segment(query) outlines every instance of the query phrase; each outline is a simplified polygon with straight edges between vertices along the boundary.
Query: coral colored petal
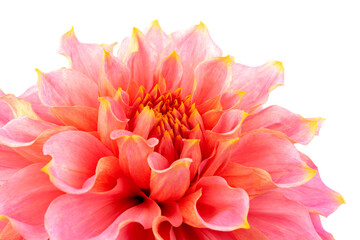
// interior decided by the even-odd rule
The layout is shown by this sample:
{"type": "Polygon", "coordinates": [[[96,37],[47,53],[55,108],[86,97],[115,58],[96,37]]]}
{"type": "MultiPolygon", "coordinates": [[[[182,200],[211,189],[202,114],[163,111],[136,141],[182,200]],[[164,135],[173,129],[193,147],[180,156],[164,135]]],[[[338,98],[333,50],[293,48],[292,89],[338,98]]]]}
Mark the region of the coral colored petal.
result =
{"type": "Polygon", "coordinates": [[[198,64],[206,59],[223,55],[222,54],[222,51],[214,42],[211,38],[208,30],[204,24],[200,22],[200,24],[192,27],[183,31],[179,31],[171,34],[171,42],[165,51],[168,55],[169,53],[175,50],[179,54],[183,67],[184,71],[180,85],[183,90],[184,97],[192,92],[194,85],[194,69],[198,64]]]}
{"type": "Polygon", "coordinates": [[[97,129],[98,110],[95,108],[84,106],[63,106],[59,107],[50,107],[51,113],[55,116],[65,125],[73,126],[80,130],[91,132],[92,131],[96,131],[97,129]]]}
{"type": "Polygon", "coordinates": [[[202,158],[201,150],[200,145],[200,140],[198,139],[184,139],[183,141],[184,143],[180,157],[181,158],[188,158],[192,159],[192,161],[190,165],[190,180],[192,180],[195,176],[197,174],[198,168],[201,162],[202,158]]]}
{"type": "Polygon", "coordinates": [[[201,162],[198,172],[201,177],[206,176],[210,176],[214,175],[214,174],[222,171],[226,166],[231,158],[230,158],[233,150],[236,145],[237,145],[238,139],[228,139],[226,140],[219,140],[217,143],[211,156],[201,162]]]}
{"type": "Polygon", "coordinates": [[[274,192],[270,192],[258,196],[251,200],[248,220],[251,226],[256,228],[266,235],[271,240],[303,239],[320,240],[320,238],[315,230],[308,212],[302,205],[283,196],[282,194],[274,192]]]}
{"type": "Polygon", "coordinates": [[[162,203],[158,203],[161,209],[161,215],[166,217],[169,222],[170,222],[172,226],[179,227],[182,223],[183,220],[181,214],[180,209],[178,203],[174,202],[160,202],[162,203]]]}
{"type": "Polygon", "coordinates": [[[12,149],[3,145],[0,145],[0,186],[5,182],[14,174],[21,169],[31,164],[33,163],[17,153],[12,149]]]}
{"type": "Polygon", "coordinates": [[[310,119],[306,119],[283,108],[278,106],[271,106],[269,107],[249,116],[244,122],[242,127],[242,131],[246,132],[261,128],[266,128],[282,132],[296,142],[306,144],[310,142],[314,136],[318,134],[323,118],[310,119]]]}
{"type": "Polygon", "coordinates": [[[13,112],[13,116],[16,117],[25,116],[32,119],[38,120],[40,119],[37,115],[33,110],[31,106],[31,103],[24,99],[15,97],[15,96],[11,94],[8,94],[1,97],[0,100],[5,101],[13,112]]]}
{"type": "Polygon", "coordinates": [[[115,57],[110,53],[104,50],[100,78],[99,86],[100,96],[107,96],[114,97],[117,88],[127,89],[130,79],[130,75],[129,70],[125,64],[119,59],[115,57]]]}
{"type": "Polygon", "coordinates": [[[314,213],[310,213],[310,216],[315,229],[321,238],[323,240],[335,240],[331,233],[326,232],[323,228],[321,222],[320,217],[319,215],[314,213]]]}
{"type": "Polygon", "coordinates": [[[84,106],[93,107],[97,108],[99,104],[97,99],[98,93],[98,89],[97,84],[90,79],[85,75],[80,72],[76,71],[72,69],[67,69],[63,68],[52,72],[47,73],[43,73],[37,70],[38,74],[38,82],[39,96],[43,104],[54,107],[59,106],[70,106],[79,105],[84,106]]]}
{"type": "Polygon", "coordinates": [[[247,193],[251,196],[265,192],[271,190],[278,188],[273,182],[269,173],[262,169],[258,168],[246,167],[234,162],[229,162],[227,166],[219,173],[219,176],[223,177],[231,187],[240,188],[244,189],[247,193]]]}
{"type": "Polygon", "coordinates": [[[223,91],[229,87],[232,80],[232,60],[229,55],[226,57],[219,57],[210,59],[203,62],[198,65],[195,70],[195,85],[196,87],[194,92],[192,95],[192,102],[195,102],[196,104],[200,104],[223,93],[223,91]]]}
{"type": "Polygon", "coordinates": [[[94,81],[94,83],[97,83],[99,78],[100,68],[104,49],[111,52],[113,47],[112,45],[103,45],[82,43],[78,41],[77,37],[75,35],[73,27],[71,30],[63,35],[61,39],[60,46],[58,52],[68,57],[71,62],[71,67],[75,70],[80,72],[84,74],[94,81]]]}
{"type": "Polygon", "coordinates": [[[235,109],[239,108],[239,104],[241,103],[241,100],[244,95],[247,92],[243,91],[241,91],[234,89],[232,89],[225,92],[221,95],[220,102],[223,110],[235,109]]]}
{"type": "Polygon", "coordinates": [[[24,239],[20,234],[16,232],[12,226],[10,221],[4,222],[1,221],[0,224],[0,239],[3,240],[24,240],[24,239]],[[5,224],[4,225],[2,229],[1,224],[5,224]]]}
{"type": "Polygon", "coordinates": [[[62,125],[62,122],[54,116],[52,114],[49,107],[44,105],[41,101],[39,97],[38,88],[37,86],[32,86],[21,95],[18,97],[24,99],[31,103],[31,106],[33,110],[41,119],[58,125],[62,125]]]}
{"type": "Polygon", "coordinates": [[[152,109],[147,106],[141,112],[136,118],[133,131],[134,133],[139,135],[147,139],[150,132],[156,123],[156,118],[153,109],[152,109]]]}
{"type": "Polygon", "coordinates": [[[128,57],[127,64],[130,70],[130,78],[134,80],[140,87],[140,85],[144,86],[147,91],[151,90],[153,86],[153,75],[158,59],[158,55],[155,49],[152,48],[145,38],[145,36],[138,29],[134,28],[129,45],[129,50],[130,55],[128,57]]]}
{"type": "Polygon", "coordinates": [[[158,139],[150,139],[147,141],[142,137],[126,131],[122,130],[116,130],[111,133],[111,138],[116,141],[118,146],[119,152],[119,161],[121,170],[124,175],[131,177],[134,181],[140,188],[147,189],[149,188],[151,171],[147,161],[147,158],[151,152],[153,152],[154,148],[158,143],[158,139]]]}
{"type": "Polygon", "coordinates": [[[173,230],[173,227],[168,218],[163,216],[159,216],[154,220],[152,228],[155,238],[155,239],[160,240],[175,240],[177,239],[173,230]]]}
{"type": "Polygon", "coordinates": [[[249,198],[244,190],[230,187],[223,178],[215,176],[201,178],[199,182],[194,186],[192,188],[193,193],[189,193],[179,201],[180,210],[183,216],[185,223],[195,227],[204,227],[221,231],[231,231],[240,228],[248,228],[249,226],[247,222],[247,215],[249,207],[249,198]]]}
{"type": "Polygon", "coordinates": [[[119,231],[119,224],[124,221],[129,220],[137,221],[147,226],[149,221],[153,219],[152,215],[151,200],[147,199],[129,179],[124,178],[120,178],[115,188],[108,192],[101,194],[91,193],[87,193],[79,195],[73,195],[67,194],[60,197],[53,201],[49,207],[45,216],[45,226],[49,234],[51,239],[62,239],[66,240],[75,239],[83,240],[88,239],[115,239],[119,231]],[[145,211],[145,206],[149,206],[148,211],[145,211]],[[143,219],[147,217],[150,219],[143,219]],[[143,212],[139,212],[141,209],[143,212]]]}
{"type": "MultiPolygon", "coordinates": [[[[322,181],[318,171],[313,178],[304,184],[300,186],[286,189],[278,189],[277,191],[281,192],[285,196],[302,204],[310,211],[320,213],[326,217],[336,210],[340,205],[345,203],[345,202],[342,196],[325,185],[322,181]]],[[[305,154],[300,153],[301,158],[311,167],[317,170],[317,168],[305,154]]]]}
{"type": "Polygon", "coordinates": [[[44,240],[48,238],[47,234],[44,227],[44,214],[52,200],[62,194],[62,192],[52,185],[45,173],[41,172],[42,163],[37,163],[26,167],[16,173],[1,187],[0,194],[0,215],[5,215],[10,221],[14,229],[25,238],[31,240],[44,240]]]}
{"type": "Polygon", "coordinates": [[[147,240],[155,240],[152,229],[147,229],[145,230],[143,226],[139,223],[137,222],[129,221],[127,222],[125,221],[121,224],[119,233],[116,239],[117,240],[132,240],[136,239],[147,240]]]}
{"type": "Polygon", "coordinates": [[[155,152],[148,155],[148,163],[151,169],[150,188],[150,197],[155,200],[160,201],[174,201],[180,199],[184,195],[188,188],[190,184],[190,174],[189,167],[192,161],[191,159],[187,158],[177,160],[170,165],[169,163],[166,164],[167,160],[161,155],[155,152]]]}
{"type": "Polygon", "coordinates": [[[151,22],[149,26],[145,32],[145,35],[146,39],[153,48],[160,54],[167,45],[169,44],[170,38],[161,28],[159,24],[158,20],[154,20],[156,21],[151,22]]]}
{"type": "Polygon", "coordinates": [[[257,67],[250,67],[243,65],[237,63],[233,64],[233,80],[230,89],[237,89],[246,92],[242,99],[240,103],[240,108],[249,113],[253,113],[258,107],[266,102],[270,91],[279,85],[283,85],[284,77],[284,70],[281,62],[275,61],[270,61],[265,64],[257,67]]]}
{"type": "Polygon", "coordinates": [[[249,229],[239,229],[232,232],[232,233],[236,238],[234,239],[239,240],[269,240],[269,238],[251,225],[249,229]]]}
{"type": "Polygon", "coordinates": [[[165,131],[160,141],[158,150],[157,152],[163,156],[171,163],[176,159],[178,159],[178,156],[175,156],[175,149],[172,138],[169,132],[170,131],[165,131]]]}
{"type": "Polygon", "coordinates": [[[56,134],[47,141],[44,146],[44,154],[50,154],[52,158],[51,162],[45,167],[44,171],[49,174],[51,182],[60,189],[68,193],[80,193],[85,192],[90,189],[85,184],[89,178],[90,178],[95,174],[97,165],[100,158],[107,156],[112,156],[112,154],[97,138],[85,132],[77,131],[67,131],[56,134]]]}
{"type": "Polygon", "coordinates": [[[179,56],[174,50],[170,55],[163,59],[162,60],[159,66],[158,74],[159,82],[161,78],[164,79],[166,89],[165,90],[169,91],[173,91],[179,87],[179,85],[181,78],[183,74],[183,69],[182,64],[179,56]]]}
{"type": "Polygon", "coordinates": [[[117,155],[118,153],[117,145],[110,137],[111,132],[117,129],[125,129],[127,125],[128,120],[126,116],[125,112],[119,104],[112,99],[108,98],[103,98],[99,98],[100,102],[98,118],[98,126],[97,128],[100,136],[100,140],[109,148],[113,150],[113,153],[117,155]]]}
{"type": "Polygon", "coordinates": [[[303,162],[298,152],[295,147],[284,134],[272,130],[262,129],[243,134],[237,144],[231,156],[231,161],[238,163],[247,167],[251,167],[260,168],[266,171],[270,174],[273,181],[280,187],[292,187],[301,185],[308,181],[316,174],[316,170],[310,168],[307,164],[303,162]]]}

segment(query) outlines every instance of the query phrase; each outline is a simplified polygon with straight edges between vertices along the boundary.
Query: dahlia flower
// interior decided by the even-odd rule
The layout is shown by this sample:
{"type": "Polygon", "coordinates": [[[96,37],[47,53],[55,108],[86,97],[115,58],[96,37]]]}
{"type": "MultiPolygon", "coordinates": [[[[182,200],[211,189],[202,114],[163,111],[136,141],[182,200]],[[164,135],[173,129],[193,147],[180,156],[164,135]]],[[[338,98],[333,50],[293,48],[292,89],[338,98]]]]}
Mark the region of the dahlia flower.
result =
{"type": "Polygon", "coordinates": [[[18,97],[0,92],[0,99],[0,239],[60,240],[165,239],[268,239],[272,240],[293,239],[333,239],[332,235],[322,228],[320,215],[326,217],[337,209],[344,201],[340,194],[324,185],[314,164],[306,155],[298,151],[294,144],[307,144],[318,134],[323,118],[304,118],[279,106],[262,107],[272,89],[283,84],[284,72],[281,62],[271,61],[255,68],[236,63],[232,56],[222,56],[222,50],[213,42],[204,23],[167,35],[155,20],[143,33],[134,27],[132,36],[121,41],[117,54],[112,53],[115,45],[86,44],[78,41],[72,29],[61,37],[59,52],[70,59],[70,67],[46,73],[37,70],[39,82],[18,97]]]}

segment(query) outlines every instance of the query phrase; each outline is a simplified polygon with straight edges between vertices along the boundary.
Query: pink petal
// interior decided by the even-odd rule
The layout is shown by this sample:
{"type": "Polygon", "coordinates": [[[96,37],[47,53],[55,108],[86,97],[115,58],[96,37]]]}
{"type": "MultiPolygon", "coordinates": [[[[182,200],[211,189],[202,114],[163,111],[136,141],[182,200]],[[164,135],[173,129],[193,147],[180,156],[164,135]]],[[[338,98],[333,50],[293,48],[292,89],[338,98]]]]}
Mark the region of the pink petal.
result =
{"type": "Polygon", "coordinates": [[[43,104],[54,107],[59,106],[72,106],[77,105],[93,107],[97,108],[99,104],[97,99],[98,93],[98,89],[97,84],[85,75],[80,72],[76,71],[72,69],[67,69],[63,68],[52,72],[47,73],[43,73],[37,70],[38,74],[38,82],[39,96],[43,104]]]}
{"type": "Polygon", "coordinates": [[[153,75],[158,59],[158,55],[155,49],[154,50],[146,40],[144,35],[138,29],[134,28],[129,45],[129,53],[130,53],[128,57],[127,64],[130,70],[130,78],[134,80],[140,87],[140,85],[144,86],[147,91],[151,90],[153,86],[153,75]]]}
{"type": "Polygon", "coordinates": [[[269,238],[258,230],[252,226],[251,225],[249,229],[239,229],[232,232],[232,233],[236,238],[236,240],[244,239],[245,240],[269,240],[269,238]]]}
{"type": "Polygon", "coordinates": [[[119,233],[116,239],[117,240],[131,240],[135,239],[148,240],[155,240],[152,229],[147,229],[145,230],[143,226],[140,223],[129,221],[128,222],[124,221],[121,225],[119,233]]]}
{"type": "Polygon", "coordinates": [[[215,97],[221,94],[229,87],[232,80],[232,60],[229,55],[226,57],[219,57],[206,60],[198,65],[195,70],[195,90],[192,96],[192,102],[199,104],[203,103],[210,99],[215,97]]]}
{"type": "Polygon", "coordinates": [[[112,149],[114,154],[118,154],[117,144],[110,138],[110,133],[117,129],[125,129],[127,125],[128,120],[126,116],[125,112],[119,104],[112,99],[100,97],[102,98],[99,98],[100,102],[98,118],[98,126],[97,128],[100,136],[100,140],[109,148],[112,149]]]}
{"type": "Polygon", "coordinates": [[[44,105],[41,101],[39,97],[38,88],[37,86],[32,86],[21,95],[18,97],[24,99],[31,103],[31,106],[33,110],[41,119],[58,125],[62,125],[61,121],[54,116],[52,114],[49,107],[44,105]]]}
{"type": "Polygon", "coordinates": [[[154,152],[148,156],[148,163],[151,169],[150,188],[150,197],[155,200],[160,201],[174,201],[180,199],[184,195],[188,188],[190,184],[190,174],[189,167],[192,160],[188,158],[180,159],[170,164],[167,159],[158,153],[154,152]]]}
{"type": "Polygon", "coordinates": [[[127,131],[121,130],[116,130],[111,134],[111,138],[116,141],[118,145],[118,149],[122,149],[119,154],[119,159],[120,167],[124,175],[132,178],[137,185],[141,188],[145,189],[149,189],[151,171],[147,161],[149,154],[154,151],[154,147],[158,144],[158,140],[153,138],[146,141],[143,137],[139,136],[127,131]]]}
{"type": "Polygon", "coordinates": [[[81,240],[90,239],[94,240],[107,239],[117,239],[120,230],[131,221],[140,223],[146,229],[150,228],[153,220],[160,215],[160,208],[150,199],[143,195],[139,189],[128,178],[120,178],[117,185],[113,190],[101,194],[91,193],[87,193],[79,195],[73,195],[67,194],[60,197],[53,201],[48,210],[45,216],[45,227],[49,234],[51,239],[76,239],[81,240]]]}
{"type": "Polygon", "coordinates": [[[331,233],[326,232],[323,228],[321,223],[320,216],[318,214],[314,213],[310,213],[310,216],[315,229],[321,238],[323,240],[335,240],[331,233]]]}
{"type": "Polygon", "coordinates": [[[161,28],[159,24],[158,20],[152,21],[150,25],[145,32],[145,35],[146,39],[153,48],[160,54],[163,50],[168,44],[170,40],[170,38],[161,28]]]}
{"type": "Polygon", "coordinates": [[[246,92],[244,91],[240,91],[236,89],[232,89],[225,92],[221,95],[220,102],[223,110],[235,109],[239,108],[240,103],[242,98],[246,92]]]}
{"type": "Polygon", "coordinates": [[[260,168],[266,171],[270,174],[273,181],[275,183],[280,187],[292,187],[301,185],[308,181],[316,174],[316,170],[310,168],[307,164],[303,162],[298,152],[294,146],[285,135],[275,131],[264,129],[258,130],[247,133],[241,136],[231,156],[231,161],[238,163],[247,167],[251,167],[260,168]]]}
{"type": "Polygon", "coordinates": [[[41,172],[41,167],[45,164],[39,163],[37,164],[29,165],[16,173],[1,187],[0,194],[0,215],[5,215],[10,221],[14,229],[25,238],[31,240],[36,240],[47,239],[48,237],[44,227],[44,215],[51,201],[63,193],[55,188],[48,180],[48,178],[45,173],[41,172]]]}
{"type": "Polygon", "coordinates": [[[99,86],[100,96],[107,96],[114,97],[115,93],[118,88],[127,89],[129,82],[130,75],[129,70],[125,64],[118,58],[114,57],[111,53],[104,50],[100,78],[99,86]]]}
{"type": "Polygon", "coordinates": [[[309,143],[315,135],[317,135],[323,120],[322,118],[310,119],[306,119],[283,108],[278,106],[271,106],[249,116],[244,122],[242,127],[242,131],[246,132],[261,128],[266,128],[282,132],[284,133],[293,140],[300,143],[305,144],[309,143]]]}
{"type": "Polygon", "coordinates": [[[23,157],[10,148],[3,145],[0,145],[0,186],[4,183],[14,174],[21,169],[31,164],[32,164],[32,162],[23,157]]]}
{"type": "Polygon", "coordinates": [[[251,226],[259,230],[267,236],[271,240],[305,239],[320,240],[320,238],[315,230],[308,212],[302,205],[290,200],[279,193],[273,192],[269,192],[258,196],[251,200],[248,220],[251,226]]]}
{"type": "Polygon", "coordinates": [[[6,94],[0,89],[0,97],[6,94]]]}
{"type": "Polygon", "coordinates": [[[150,132],[156,123],[156,119],[154,111],[150,107],[146,106],[136,118],[134,123],[134,127],[133,132],[147,139],[150,132]]]}
{"type": "Polygon", "coordinates": [[[50,154],[53,158],[44,170],[49,174],[51,182],[60,189],[69,193],[82,193],[88,191],[91,187],[85,184],[89,178],[95,175],[96,169],[99,159],[106,156],[112,156],[112,154],[97,138],[85,132],[77,131],[67,131],[56,134],[45,143],[43,150],[44,154],[50,154]]]}
{"type": "Polygon", "coordinates": [[[67,125],[75,127],[80,130],[91,132],[92,131],[96,131],[97,129],[98,111],[96,108],[84,106],[62,106],[60,107],[50,107],[51,113],[55,116],[65,125],[67,125]]]}
{"type": "Polygon", "coordinates": [[[171,42],[169,46],[166,50],[167,54],[175,50],[179,54],[181,61],[183,65],[184,73],[180,85],[183,90],[184,97],[188,95],[192,92],[194,84],[194,70],[197,65],[204,60],[213,57],[222,56],[222,51],[214,42],[211,38],[208,30],[205,25],[201,22],[200,24],[192,27],[183,31],[179,31],[171,34],[171,42]]]}
{"type": "Polygon", "coordinates": [[[230,88],[235,89],[241,90],[246,92],[240,104],[241,109],[249,113],[253,113],[258,107],[266,102],[270,91],[280,85],[283,85],[284,77],[284,70],[281,62],[275,61],[270,61],[265,64],[257,67],[250,67],[243,65],[237,63],[233,64],[233,80],[230,88]]]}
{"type": "Polygon", "coordinates": [[[7,102],[4,101],[0,99],[0,127],[2,127],[7,123],[14,118],[14,114],[7,102]]]}
{"type": "MultiPolygon", "coordinates": [[[[12,226],[10,221],[0,221],[0,239],[5,240],[24,240],[24,239],[20,234],[16,232],[12,226]],[[4,225],[2,228],[1,224],[5,224],[4,225]]],[[[0,93],[1,95],[1,91],[0,93]]]]}
{"type": "Polygon", "coordinates": [[[189,193],[183,198],[179,202],[180,209],[185,223],[195,227],[208,228],[221,231],[231,231],[240,228],[249,228],[247,221],[247,216],[249,205],[249,200],[248,196],[244,190],[229,187],[224,179],[216,176],[201,178],[199,182],[194,186],[192,188],[193,193],[189,193]]]}
{"type": "Polygon", "coordinates": [[[71,30],[63,35],[61,39],[60,46],[58,52],[68,57],[71,63],[71,67],[75,70],[80,72],[84,74],[94,81],[94,83],[98,83],[99,76],[101,63],[104,49],[108,51],[112,51],[113,46],[109,45],[88,44],[79,42],[75,35],[73,27],[71,30]]]}
{"type": "Polygon", "coordinates": [[[172,53],[163,59],[162,60],[159,66],[158,74],[157,78],[159,79],[159,85],[161,81],[162,80],[163,80],[165,84],[165,86],[164,90],[171,91],[169,92],[176,90],[179,86],[179,84],[183,74],[183,67],[178,54],[174,51],[172,53]]]}
{"type": "MultiPolygon", "coordinates": [[[[9,94],[2,96],[0,99],[1,100],[7,103],[13,113],[13,116],[16,117],[25,116],[32,119],[39,120],[39,117],[36,115],[31,106],[31,103],[24,99],[15,97],[15,96],[11,94],[9,94]]],[[[8,111],[7,109],[6,112],[8,111]]]]}
{"type": "Polygon", "coordinates": [[[181,225],[183,220],[178,203],[174,202],[160,202],[162,203],[158,203],[161,209],[161,215],[166,217],[169,222],[172,224],[170,225],[177,227],[181,225]]]}
{"type": "Polygon", "coordinates": [[[0,129],[0,142],[5,145],[14,148],[19,154],[33,162],[36,162],[45,160],[49,160],[49,157],[44,156],[42,150],[43,145],[45,141],[53,135],[59,132],[67,130],[72,129],[71,127],[65,127],[58,126],[54,124],[43,121],[38,120],[34,120],[23,116],[12,120],[0,129]]]}
{"type": "MultiPolygon", "coordinates": [[[[310,211],[320,213],[326,217],[336,210],[340,205],[345,203],[345,202],[342,196],[325,185],[322,181],[318,171],[313,178],[304,184],[300,186],[286,189],[278,189],[277,191],[281,192],[285,196],[302,204],[310,211]]],[[[300,153],[301,158],[311,167],[317,170],[317,168],[308,157],[304,154],[300,153]]]]}
{"type": "Polygon", "coordinates": [[[274,184],[269,173],[264,170],[260,168],[246,167],[234,162],[229,162],[227,166],[219,173],[219,176],[223,177],[231,187],[240,188],[244,189],[250,196],[256,195],[264,192],[272,190],[277,188],[276,184],[274,184]]]}
{"type": "Polygon", "coordinates": [[[183,140],[184,143],[180,158],[189,158],[192,160],[189,171],[190,171],[190,180],[192,180],[195,176],[197,174],[198,168],[202,160],[202,157],[200,145],[200,140],[198,139],[187,139],[183,140]]]}
{"type": "Polygon", "coordinates": [[[169,164],[170,163],[174,162],[175,159],[178,159],[178,156],[176,152],[175,153],[175,148],[173,142],[173,140],[169,132],[169,131],[166,130],[163,135],[160,141],[158,150],[156,151],[159,153],[168,160],[169,164]]]}

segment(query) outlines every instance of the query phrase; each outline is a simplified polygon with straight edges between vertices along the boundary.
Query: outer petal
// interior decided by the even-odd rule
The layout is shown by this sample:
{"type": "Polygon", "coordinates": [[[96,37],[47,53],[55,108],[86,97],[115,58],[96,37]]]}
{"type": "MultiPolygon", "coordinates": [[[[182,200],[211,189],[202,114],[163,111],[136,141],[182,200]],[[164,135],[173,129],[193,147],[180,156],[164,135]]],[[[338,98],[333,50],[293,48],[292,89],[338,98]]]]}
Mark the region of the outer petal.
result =
{"type": "Polygon", "coordinates": [[[6,94],[0,89],[0,97],[6,94]]]}
{"type": "Polygon", "coordinates": [[[75,70],[81,72],[87,76],[91,79],[96,83],[98,82],[103,51],[105,49],[108,51],[112,51],[112,46],[101,45],[95,44],[90,44],[80,43],[76,37],[73,28],[71,30],[63,35],[61,39],[60,46],[58,52],[68,57],[71,62],[71,67],[75,70]]]}
{"type": "Polygon", "coordinates": [[[251,200],[251,206],[248,219],[251,226],[256,228],[266,235],[271,240],[285,240],[289,239],[300,240],[306,239],[313,240],[320,240],[320,238],[315,230],[308,212],[302,205],[288,199],[279,193],[269,192],[258,196],[251,200]]]}
{"type": "Polygon", "coordinates": [[[60,125],[62,125],[62,122],[53,115],[52,114],[49,107],[44,105],[41,101],[39,97],[38,88],[37,86],[32,86],[21,95],[18,97],[24,99],[30,102],[33,110],[40,118],[46,121],[60,125]]]}
{"type": "Polygon", "coordinates": [[[14,118],[14,115],[9,105],[4,101],[0,99],[0,127],[2,127],[8,122],[14,118]]]}
{"type": "Polygon", "coordinates": [[[130,75],[129,70],[125,64],[118,58],[115,57],[110,53],[105,50],[104,51],[100,76],[99,81],[99,88],[100,96],[107,96],[114,97],[115,93],[118,88],[127,89],[130,79],[130,75]]]}
{"type": "Polygon", "coordinates": [[[248,196],[244,190],[229,187],[224,179],[220,177],[213,176],[200,179],[200,180],[196,185],[192,187],[193,193],[190,193],[182,199],[179,202],[180,209],[184,219],[184,223],[188,224],[195,227],[204,227],[221,231],[231,231],[240,228],[248,228],[249,226],[247,222],[247,216],[249,205],[249,200],[248,196]]]}
{"type": "Polygon", "coordinates": [[[0,239],[5,240],[24,240],[24,239],[20,234],[16,232],[12,226],[10,221],[0,221],[0,239]]]}
{"type": "MultiPolygon", "coordinates": [[[[18,98],[11,94],[3,95],[0,99],[0,101],[3,101],[7,103],[13,114],[13,117],[16,117],[25,116],[32,119],[39,120],[39,117],[36,115],[31,106],[31,103],[27,101],[24,99],[18,98]]],[[[8,110],[6,109],[4,114],[8,115],[8,110]]]]}
{"type": "Polygon", "coordinates": [[[319,215],[314,213],[310,213],[310,216],[313,224],[315,228],[315,229],[321,238],[321,239],[326,240],[335,240],[333,236],[329,233],[324,230],[321,223],[320,217],[319,215]]]}
{"type": "Polygon", "coordinates": [[[111,133],[111,138],[117,142],[119,151],[119,159],[120,167],[124,175],[131,177],[134,181],[140,188],[147,189],[149,188],[151,170],[147,162],[147,158],[152,151],[153,153],[154,147],[158,144],[158,140],[153,138],[146,141],[143,137],[139,136],[127,131],[121,130],[117,130],[111,133]]]}
{"type": "MultiPolygon", "coordinates": [[[[310,211],[314,211],[323,215],[326,217],[336,210],[340,205],[345,203],[345,202],[342,196],[325,185],[322,181],[318,171],[313,178],[309,181],[302,185],[297,187],[285,189],[281,189],[277,190],[290,199],[294,200],[302,204],[310,211]]],[[[301,153],[300,154],[301,158],[311,167],[317,170],[317,168],[307,156],[301,153]]]]}
{"type": "Polygon", "coordinates": [[[131,221],[138,222],[146,228],[150,228],[154,218],[160,215],[160,209],[152,200],[147,198],[128,178],[120,178],[116,187],[112,190],[103,194],[89,193],[78,195],[73,195],[67,194],[60,197],[53,201],[48,210],[45,216],[45,226],[49,234],[51,239],[58,240],[58,239],[67,240],[77,239],[80,240],[90,239],[94,240],[107,239],[117,239],[120,229],[126,225],[131,221]]]}
{"type": "Polygon", "coordinates": [[[312,119],[306,119],[283,108],[278,106],[271,106],[265,109],[264,109],[259,112],[249,116],[244,122],[242,127],[242,131],[246,132],[261,128],[266,128],[282,132],[284,133],[293,140],[300,143],[305,144],[309,143],[315,135],[317,135],[324,119],[320,118],[312,119]]]}
{"type": "Polygon", "coordinates": [[[221,56],[222,52],[220,48],[214,43],[209,34],[208,30],[205,25],[201,22],[200,24],[192,27],[183,31],[179,31],[171,34],[171,40],[172,42],[167,49],[167,55],[174,50],[179,54],[181,61],[183,65],[184,71],[180,85],[183,90],[184,97],[192,92],[194,85],[194,70],[197,65],[204,60],[213,57],[221,56]]]}
{"type": "Polygon", "coordinates": [[[286,136],[275,131],[263,129],[263,130],[252,131],[241,136],[239,141],[232,154],[231,161],[236,162],[245,166],[259,168],[263,169],[269,173],[273,181],[280,187],[294,187],[303,184],[311,179],[316,174],[316,170],[310,168],[307,164],[303,162],[298,152],[291,142],[286,137],[286,136]]]}
{"type": "Polygon", "coordinates": [[[14,174],[21,169],[31,164],[32,162],[20,155],[10,148],[3,145],[0,145],[0,186],[5,182],[14,174]]]}
{"type": "Polygon", "coordinates": [[[151,90],[153,86],[153,75],[158,59],[158,55],[155,49],[154,50],[146,40],[145,37],[138,29],[134,28],[133,31],[129,46],[129,56],[127,62],[127,64],[130,70],[130,76],[140,87],[140,85],[144,86],[147,91],[151,90]]]}
{"type": "Polygon", "coordinates": [[[145,35],[146,39],[153,48],[160,54],[167,45],[169,44],[170,38],[161,28],[159,24],[158,20],[154,20],[156,21],[151,22],[149,26],[145,32],[145,35]]]}
{"type": "Polygon", "coordinates": [[[85,75],[80,72],[76,71],[72,69],[66,69],[64,68],[62,69],[47,73],[43,73],[37,70],[38,74],[38,80],[39,96],[43,104],[54,107],[59,106],[72,106],[76,105],[87,106],[96,108],[99,104],[97,98],[98,89],[97,84],[85,75]]]}
{"type": "Polygon", "coordinates": [[[199,104],[203,103],[210,99],[215,97],[221,94],[229,87],[232,80],[232,60],[229,55],[226,57],[219,57],[206,60],[198,65],[195,70],[195,90],[192,96],[192,102],[199,104]]]}
{"type": "Polygon", "coordinates": [[[192,161],[191,159],[187,158],[177,160],[170,165],[167,159],[158,153],[154,152],[148,156],[148,162],[151,169],[150,188],[150,197],[155,200],[160,201],[174,201],[180,199],[184,195],[188,188],[190,184],[190,173],[189,168],[192,161]]]}
{"type": "Polygon", "coordinates": [[[39,163],[26,167],[18,172],[1,187],[0,194],[0,215],[5,215],[10,221],[15,230],[25,238],[31,240],[36,240],[47,239],[48,237],[44,227],[44,218],[45,212],[52,200],[62,194],[62,192],[55,188],[48,180],[47,175],[40,171],[43,164],[39,163]]]}
{"type": "Polygon", "coordinates": [[[238,64],[233,64],[233,80],[230,88],[235,89],[241,90],[246,92],[240,104],[240,108],[247,112],[252,113],[261,105],[266,102],[270,91],[280,85],[283,85],[284,75],[284,70],[281,62],[274,61],[270,61],[263,65],[256,67],[249,67],[244,65],[238,64]]]}
{"type": "Polygon", "coordinates": [[[49,158],[43,155],[42,150],[43,145],[45,141],[53,135],[59,132],[67,130],[72,129],[71,127],[60,127],[54,124],[43,121],[35,120],[23,116],[12,120],[0,129],[0,142],[5,145],[13,148],[20,154],[26,158],[34,162],[45,160],[48,160],[49,158]]]}
{"type": "Polygon", "coordinates": [[[78,131],[66,131],[55,135],[46,142],[44,146],[44,154],[49,154],[53,157],[51,161],[44,170],[44,171],[48,173],[53,184],[63,191],[70,193],[82,193],[88,191],[90,187],[86,184],[95,173],[99,159],[106,156],[112,156],[112,154],[97,138],[87,133],[78,131]]]}

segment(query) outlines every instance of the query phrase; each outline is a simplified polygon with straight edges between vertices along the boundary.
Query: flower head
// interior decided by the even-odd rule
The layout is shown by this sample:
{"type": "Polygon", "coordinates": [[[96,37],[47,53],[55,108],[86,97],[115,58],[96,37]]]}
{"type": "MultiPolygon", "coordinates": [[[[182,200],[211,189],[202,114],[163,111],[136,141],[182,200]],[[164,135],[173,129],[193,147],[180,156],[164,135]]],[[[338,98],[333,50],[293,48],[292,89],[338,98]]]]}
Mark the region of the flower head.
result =
{"type": "Polygon", "coordinates": [[[18,97],[0,92],[0,214],[2,221],[0,227],[0,239],[48,239],[55,240],[80,239],[251,239],[333,239],[322,227],[319,215],[328,216],[344,201],[341,195],[325,186],[321,180],[317,168],[309,158],[294,147],[294,143],[307,144],[317,134],[323,122],[322,118],[305,118],[278,106],[263,107],[271,90],[283,84],[284,72],[282,64],[276,60],[257,67],[251,67],[236,63],[231,56],[223,56],[219,47],[213,42],[204,23],[167,35],[155,20],[144,33],[134,27],[131,37],[122,40],[117,55],[113,53],[114,45],[85,44],[78,41],[72,29],[62,37],[59,52],[69,58],[71,66],[47,73],[38,70],[38,83],[18,97]]]}

